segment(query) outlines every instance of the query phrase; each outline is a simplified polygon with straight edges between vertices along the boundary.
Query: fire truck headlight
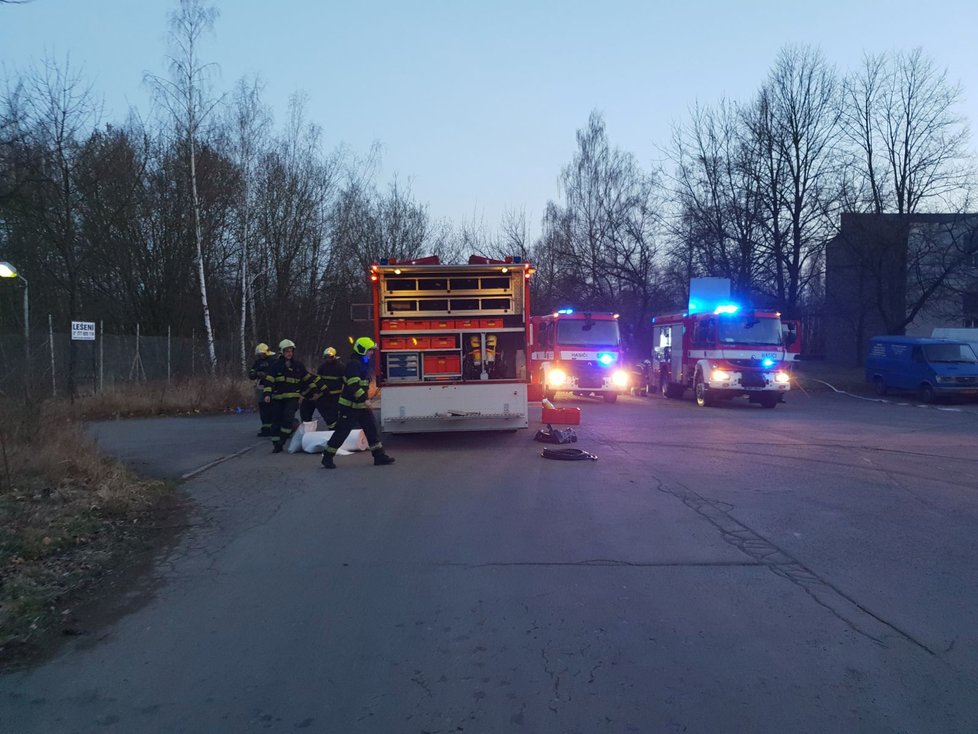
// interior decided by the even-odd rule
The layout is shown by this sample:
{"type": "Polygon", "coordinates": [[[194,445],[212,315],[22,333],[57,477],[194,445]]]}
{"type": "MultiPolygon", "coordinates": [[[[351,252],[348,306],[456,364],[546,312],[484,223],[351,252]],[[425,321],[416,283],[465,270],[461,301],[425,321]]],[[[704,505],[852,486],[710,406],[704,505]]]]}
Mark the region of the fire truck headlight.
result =
{"type": "Polygon", "coordinates": [[[606,352],[598,353],[597,359],[602,365],[607,366],[613,363],[616,358],[615,354],[606,352]]]}
{"type": "Polygon", "coordinates": [[[547,373],[547,377],[546,381],[548,385],[554,387],[564,385],[567,381],[567,375],[563,370],[557,369],[552,369],[547,373]]]}
{"type": "Polygon", "coordinates": [[[731,377],[730,373],[721,369],[714,369],[711,373],[711,381],[718,382],[729,381],[731,377]]]}
{"type": "Polygon", "coordinates": [[[779,371],[775,373],[774,378],[775,383],[780,384],[788,384],[790,381],[790,377],[789,372],[779,371]]]}
{"type": "Polygon", "coordinates": [[[629,380],[628,374],[622,370],[616,370],[612,376],[612,384],[618,388],[623,388],[628,386],[629,380]]]}

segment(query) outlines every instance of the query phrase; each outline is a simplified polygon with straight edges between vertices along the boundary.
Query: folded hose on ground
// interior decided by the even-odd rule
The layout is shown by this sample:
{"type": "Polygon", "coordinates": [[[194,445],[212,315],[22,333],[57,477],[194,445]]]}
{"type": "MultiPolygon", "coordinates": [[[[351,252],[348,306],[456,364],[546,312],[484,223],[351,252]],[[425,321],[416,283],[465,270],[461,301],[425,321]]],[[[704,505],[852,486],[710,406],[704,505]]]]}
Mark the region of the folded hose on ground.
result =
{"type": "Polygon", "coordinates": [[[573,448],[565,448],[561,449],[549,448],[544,448],[541,452],[542,457],[550,459],[575,461],[576,460],[588,460],[597,461],[597,456],[581,449],[573,448]]]}

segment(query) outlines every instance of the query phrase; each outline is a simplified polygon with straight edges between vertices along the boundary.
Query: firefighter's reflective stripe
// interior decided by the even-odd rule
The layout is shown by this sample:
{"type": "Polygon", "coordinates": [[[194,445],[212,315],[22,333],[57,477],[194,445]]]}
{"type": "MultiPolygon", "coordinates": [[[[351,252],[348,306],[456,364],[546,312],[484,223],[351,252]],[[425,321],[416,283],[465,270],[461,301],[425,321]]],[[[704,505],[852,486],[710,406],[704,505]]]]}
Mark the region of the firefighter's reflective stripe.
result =
{"type": "Polygon", "coordinates": [[[338,401],[339,405],[356,409],[362,409],[367,407],[366,402],[369,386],[369,380],[355,376],[351,377],[346,377],[344,381],[346,386],[343,394],[353,396],[349,397],[341,396],[338,401]]]}
{"type": "Polygon", "coordinates": [[[321,375],[320,378],[324,385],[328,394],[333,395],[338,395],[342,392],[343,384],[343,377],[340,375],[321,375]]]}
{"type": "Polygon", "coordinates": [[[303,378],[281,375],[277,375],[275,378],[277,389],[273,395],[273,399],[297,399],[301,397],[301,386],[303,378]]]}
{"type": "Polygon", "coordinates": [[[325,387],[320,376],[310,374],[307,379],[302,380],[305,384],[302,390],[302,398],[310,400],[317,400],[322,397],[325,391],[325,387]]]}
{"type": "Polygon", "coordinates": [[[263,378],[263,394],[275,400],[292,399],[299,399],[308,388],[309,383],[313,377],[298,360],[293,360],[288,364],[284,358],[280,358],[270,369],[268,374],[263,378]]]}

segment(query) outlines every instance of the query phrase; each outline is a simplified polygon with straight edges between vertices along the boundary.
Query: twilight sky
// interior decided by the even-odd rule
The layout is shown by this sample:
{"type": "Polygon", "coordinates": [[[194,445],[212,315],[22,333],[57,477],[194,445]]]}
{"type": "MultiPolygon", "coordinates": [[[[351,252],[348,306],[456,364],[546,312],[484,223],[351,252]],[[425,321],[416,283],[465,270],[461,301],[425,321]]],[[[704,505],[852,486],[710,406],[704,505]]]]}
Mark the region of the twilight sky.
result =
{"type": "MultiPolygon", "coordinates": [[[[243,74],[260,74],[279,127],[284,123],[287,100],[296,90],[308,94],[307,116],[322,127],[327,150],[343,143],[362,156],[376,140],[382,147],[381,186],[396,174],[435,217],[496,228],[505,210],[524,210],[534,236],[547,201],[559,197],[557,178],[575,151],[575,134],[594,108],[603,114],[611,143],[634,154],[642,164],[651,165],[669,141],[671,125],[683,118],[692,103],[716,104],[722,97],[744,101],[756,91],[785,43],[815,44],[841,72],[856,67],[864,53],[922,47],[963,87],[965,102],[959,110],[978,130],[978,4],[971,0],[919,2],[867,0],[670,0],[666,2],[631,0],[374,0],[216,0],[220,14],[213,36],[206,38],[201,55],[220,64],[215,91],[228,91],[243,74]]],[[[177,0],[35,0],[25,5],[0,5],[0,76],[5,78],[48,55],[63,61],[66,53],[104,99],[104,121],[121,121],[131,105],[146,116],[151,108],[143,72],[165,74],[167,15],[177,0]]]]}

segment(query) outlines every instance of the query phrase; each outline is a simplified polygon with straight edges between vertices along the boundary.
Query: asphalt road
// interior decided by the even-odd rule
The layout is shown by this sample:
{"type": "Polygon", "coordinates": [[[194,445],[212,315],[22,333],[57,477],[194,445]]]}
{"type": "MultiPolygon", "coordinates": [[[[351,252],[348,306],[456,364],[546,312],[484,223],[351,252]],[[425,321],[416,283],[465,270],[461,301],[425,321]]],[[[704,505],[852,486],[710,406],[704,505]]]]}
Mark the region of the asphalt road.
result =
{"type": "Polygon", "coordinates": [[[518,433],[394,436],[385,442],[398,464],[373,468],[368,455],[339,457],[336,471],[321,470],[316,455],[274,455],[254,438],[254,416],[116,422],[94,427],[103,448],[156,475],[175,476],[258,443],[259,447],[216,465],[183,484],[198,506],[193,527],[156,564],[153,594],[136,610],[67,644],[61,654],[43,665],[0,677],[0,732],[475,732],[972,732],[978,730],[978,405],[927,407],[828,394],[793,394],[774,411],[740,403],[699,410],[691,402],[627,397],[615,405],[576,400],[584,413],[577,446],[598,454],[597,463],[542,460],[532,429],[518,433]]]}

